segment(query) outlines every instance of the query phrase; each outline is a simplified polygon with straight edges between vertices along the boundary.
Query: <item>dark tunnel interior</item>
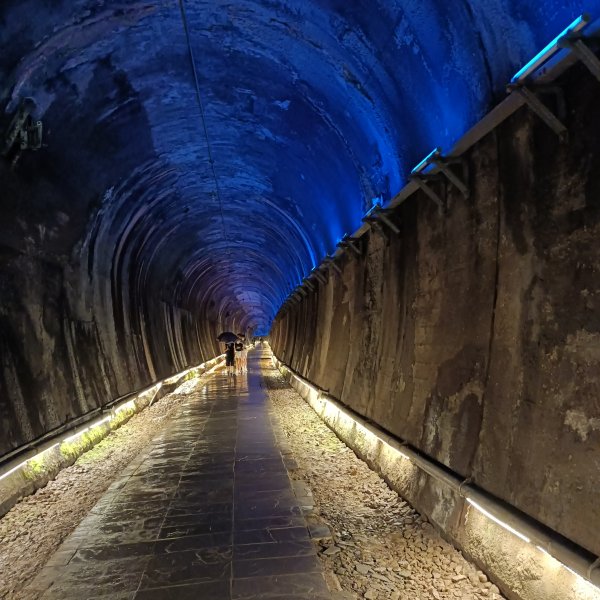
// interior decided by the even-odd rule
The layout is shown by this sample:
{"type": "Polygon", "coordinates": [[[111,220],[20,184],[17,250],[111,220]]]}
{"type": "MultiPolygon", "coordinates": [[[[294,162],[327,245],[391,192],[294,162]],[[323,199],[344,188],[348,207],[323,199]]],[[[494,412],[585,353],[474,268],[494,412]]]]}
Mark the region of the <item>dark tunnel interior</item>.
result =
{"type": "MultiPolygon", "coordinates": [[[[468,147],[467,194],[444,182],[448,205],[436,213],[430,196],[395,205],[388,230],[367,227],[357,252],[337,262],[338,276],[313,280],[317,293],[287,306],[291,294],[360,227],[373,207],[388,206],[412,182],[411,170],[436,147],[445,154],[510,95],[506,88],[513,75],[582,13],[600,17],[600,0],[4,0],[0,13],[0,462],[78,420],[223,353],[216,336],[223,330],[271,337],[276,358],[418,451],[596,556],[599,550],[598,533],[579,517],[578,509],[599,517],[596,495],[600,433],[598,336],[600,332],[597,245],[600,159],[597,81],[574,59],[545,90],[545,101],[570,128],[569,139],[556,135],[522,103],[468,147]]],[[[415,496],[433,512],[448,499],[422,482],[415,496]]]]}
{"type": "Polygon", "coordinates": [[[503,95],[505,83],[517,68],[584,7],[579,1],[534,3],[497,0],[482,2],[378,2],[314,1],[54,2],[4,1],[0,29],[3,122],[5,126],[23,98],[33,98],[35,118],[44,121],[44,148],[22,157],[13,173],[3,172],[4,191],[2,237],[3,252],[34,255],[71,272],[73,286],[92,286],[78,292],[86,304],[101,302],[92,289],[109,276],[112,300],[127,297],[133,306],[158,300],[213,320],[232,320],[265,335],[283,299],[334,247],[344,233],[352,233],[374,201],[387,201],[402,187],[412,166],[435,145],[447,149],[503,95]]]}

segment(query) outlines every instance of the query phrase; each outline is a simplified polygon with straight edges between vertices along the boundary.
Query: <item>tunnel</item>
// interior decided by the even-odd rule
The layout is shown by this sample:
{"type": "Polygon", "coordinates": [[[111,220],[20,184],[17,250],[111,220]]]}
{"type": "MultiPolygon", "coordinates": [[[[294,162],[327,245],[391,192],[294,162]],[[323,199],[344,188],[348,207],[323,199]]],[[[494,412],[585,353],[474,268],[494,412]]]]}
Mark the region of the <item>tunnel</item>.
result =
{"type": "Polygon", "coordinates": [[[600,600],[600,117],[599,0],[98,0],[3,0],[0,17],[0,515],[0,598],[252,598],[600,600]],[[169,472],[194,464],[194,499],[215,483],[211,464],[232,460],[233,538],[211,528],[228,520],[221,515],[182,526],[181,517],[204,510],[190,502],[152,539],[114,537],[82,549],[74,542],[100,535],[99,513],[144,479],[146,503],[177,499],[186,476],[169,472]],[[97,444],[113,444],[94,493],[94,503],[68,518],[53,543],[42,543],[31,566],[20,566],[15,540],[27,538],[28,516],[63,477],[84,478],[97,444]],[[300,510],[284,528],[310,532],[300,541],[236,530],[236,511],[249,513],[264,479],[300,510]],[[341,498],[341,490],[381,498],[355,517],[368,532],[371,518],[392,541],[367,557],[341,520],[353,511],[341,498]],[[201,536],[214,535],[202,564],[224,561],[221,574],[183,575],[182,562],[201,536]],[[222,332],[233,332],[248,348],[248,371],[226,373],[222,332]],[[420,558],[402,559],[389,548],[418,552],[419,544],[448,552],[425,569],[427,582],[409,574],[420,558]],[[142,555],[146,561],[134,583],[133,572],[117,570],[142,555]],[[328,477],[339,488],[337,505],[324,490],[328,477]],[[109,466],[140,438],[146,445],[109,466]],[[162,545],[163,529],[184,549],[162,545]],[[89,574],[88,588],[65,583],[89,574]],[[418,542],[403,527],[419,527],[418,542]],[[151,579],[153,564],[164,579],[151,579]],[[138,420],[147,433],[133,432],[138,420]]]}

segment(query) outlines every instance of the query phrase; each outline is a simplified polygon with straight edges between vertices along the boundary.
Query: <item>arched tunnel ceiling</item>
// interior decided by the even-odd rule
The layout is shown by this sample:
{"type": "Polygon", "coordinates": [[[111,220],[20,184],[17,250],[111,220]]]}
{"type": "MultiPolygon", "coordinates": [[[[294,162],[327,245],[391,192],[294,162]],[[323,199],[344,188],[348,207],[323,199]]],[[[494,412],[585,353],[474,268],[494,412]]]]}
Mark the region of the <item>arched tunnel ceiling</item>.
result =
{"type": "Polygon", "coordinates": [[[44,209],[32,207],[29,229],[14,233],[34,238],[47,252],[71,257],[97,237],[96,253],[110,255],[113,278],[123,260],[147,292],[188,310],[238,315],[238,321],[265,331],[288,292],[325,256],[344,233],[354,231],[374,198],[388,199],[400,190],[411,167],[434,146],[449,147],[503,95],[504,86],[516,69],[583,11],[599,8],[579,1],[447,0],[168,0],[119,2],[108,0],[5,0],[0,8],[0,89],[5,123],[24,96],[33,98],[46,130],[45,148],[18,166],[28,176],[52,182],[53,194],[35,188],[44,209]]]}

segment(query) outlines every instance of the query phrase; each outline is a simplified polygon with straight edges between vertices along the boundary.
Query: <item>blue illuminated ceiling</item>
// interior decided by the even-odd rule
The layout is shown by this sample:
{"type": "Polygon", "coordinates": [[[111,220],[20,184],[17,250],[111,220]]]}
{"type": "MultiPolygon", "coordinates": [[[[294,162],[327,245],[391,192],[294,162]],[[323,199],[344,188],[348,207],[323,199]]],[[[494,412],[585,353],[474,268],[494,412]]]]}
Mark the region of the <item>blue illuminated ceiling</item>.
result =
{"type": "Polygon", "coordinates": [[[436,145],[447,149],[500,98],[512,73],[585,9],[597,14],[600,2],[495,0],[184,0],[113,1],[87,0],[4,0],[0,9],[0,100],[8,116],[22,97],[33,97],[48,132],[38,169],[65,191],[69,203],[55,208],[69,218],[63,233],[58,225],[53,251],[71,256],[77,249],[77,236],[68,232],[79,222],[84,237],[105,230],[106,253],[128,253],[136,277],[163,300],[193,311],[218,312],[225,305],[246,323],[267,331],[275,312],[288,293],[346,232],[353,232],[374,197],[390,198],[401,188],[411,167],[436,145]],[[195,59],[198,95],[189,50],[195,59]]]}

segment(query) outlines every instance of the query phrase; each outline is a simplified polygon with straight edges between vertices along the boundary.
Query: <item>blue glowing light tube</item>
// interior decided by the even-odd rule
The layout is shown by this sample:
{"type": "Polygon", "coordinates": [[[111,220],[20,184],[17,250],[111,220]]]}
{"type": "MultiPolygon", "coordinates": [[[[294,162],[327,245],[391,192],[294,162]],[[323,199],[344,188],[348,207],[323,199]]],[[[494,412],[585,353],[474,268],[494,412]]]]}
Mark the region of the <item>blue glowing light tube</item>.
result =
{"type": "Polygon", "coordinates": [[[431,152],[420,162],[412,169],[411,174],[416,174],[422,171],[429,165],[432,160],[441,154],[441,148],[437,147],[431,152]]]}
{"type": "Polygon", "coordinates": [[[580,31],[589,24],[590,20],[589,15],[583,14],[574,21],[521,69],[511,78],[511,83],[517,83],[523,80],[551,58],[560,49],[560,41],[570,34],[580,31]]]}

